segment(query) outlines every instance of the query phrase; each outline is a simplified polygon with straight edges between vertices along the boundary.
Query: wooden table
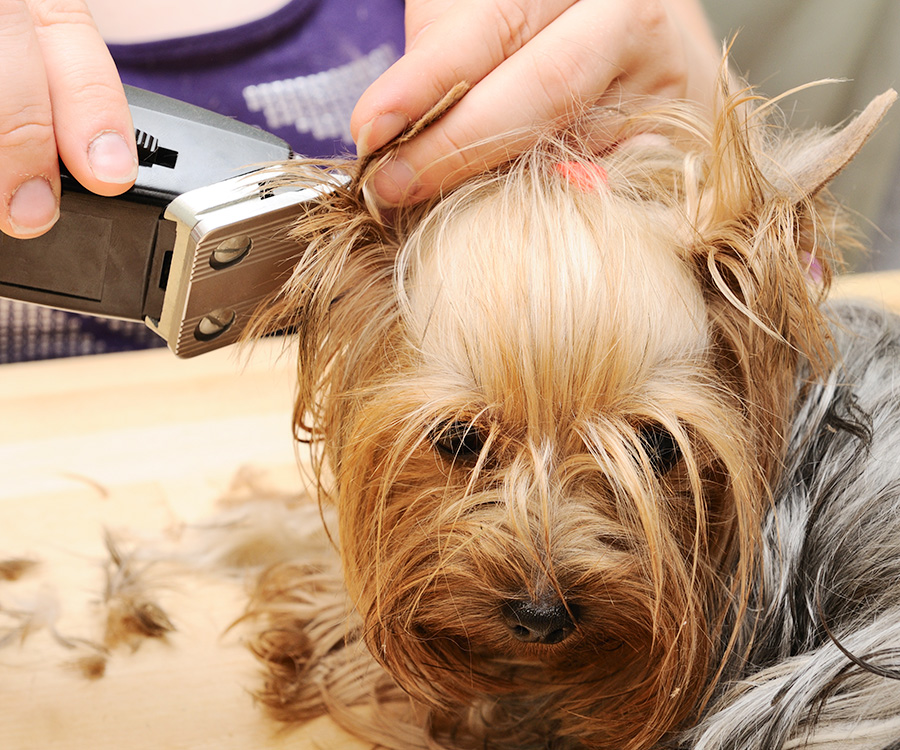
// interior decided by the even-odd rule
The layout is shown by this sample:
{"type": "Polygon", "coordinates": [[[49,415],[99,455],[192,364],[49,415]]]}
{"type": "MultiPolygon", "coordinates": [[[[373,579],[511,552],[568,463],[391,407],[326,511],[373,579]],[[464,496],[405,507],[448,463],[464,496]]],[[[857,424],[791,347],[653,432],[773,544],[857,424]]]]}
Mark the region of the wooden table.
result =
{"type": "MultiPolygon", "coordinates": [[[[105,632],[104,593],[109,557],[103,538],[107,531],[120,540],[124,552],[183,541],[185,531],[204,527],[222,500],[248,482],[273,494],[299,495],[304,491],[291,433],[293,356],[280,356],[280,343],[267,342],[243,360],[230,349],[183,362],[161,350],[3,366],[0,370],[0,569],[4,560],[25,559],[38,564],[16,581],[0,581],[0,750],[260,750],[364,747],[323,719],[286,732],[265,718],[249,694],[259,681],[259,669],[243,642],[246,631],[228,628],[245,609],[248,580],[189,571],[155,580],[155,595],[176,629],[164,636],[110,647],[102,677],[88,669],[105,632]]],[[[878,297],[900,310],[900,273],[842,279],[835,293],[878,297]]]]}
{"type": "Polygon", "coordinates": [[[245,363],[229,350],[182,362],[163,350],[0,366],[0,560],[24,559],[38,564],[16,581],[0,580],[0,749],[5,750],[142,750],[249,750],[363,747],[323,720],[289,732],[265,718],[249,694],[259,681],[259,667],[244,644],[245,630],[228,628],[245,609],[249,581],[168,567],[150,573],[155,596],[176,629],[164,637],[114,645],[101,659],[94,644],[103,644],[107,610],[103,603],[109,557],[104,541],[106,531],[119,539],[123,551],[176,545],[191,528],[203,528],[221,499],[252,485],[268,493],[303,494],[291,432],[292,356],[279,357],[280,343],[266,342],[245,363]]]}

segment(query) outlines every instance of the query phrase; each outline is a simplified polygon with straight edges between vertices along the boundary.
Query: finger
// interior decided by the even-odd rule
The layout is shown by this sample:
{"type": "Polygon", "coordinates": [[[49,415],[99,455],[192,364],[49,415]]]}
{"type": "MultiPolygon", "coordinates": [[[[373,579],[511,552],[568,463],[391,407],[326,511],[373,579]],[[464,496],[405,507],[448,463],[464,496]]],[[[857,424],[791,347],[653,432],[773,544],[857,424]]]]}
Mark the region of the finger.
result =
{"type": "Polygon", "coordinates": [[[569,8],[526,45],[484,78],[442,119],[398,151],[396,158],[375,176],[372,187],[386,205],[423,199],[450,185],[493,166],[524,150],[535,141],[537,132],[551,123],[561,124],[589,103],[620,105],[628,97],[653,95],[680,96],[683,92],[683,69],[680,65],[680,41],[664,14],[634,16],[633,6],[609,0],[587,0],[569,8]],[[651,45],[655,55],[646,58],[647,45],[651,45]]]}
{"type": "Polygon", "coordinates": [[[79,0],[31,0],[36,21],[36,32],[44,59],[54,119],[55,134],[59,155],[75,179],[90,191],[103,195],[116,195],[130,187],[136,178],[138,165],[133,126],[126,98],[114,63],[83,1],[79,0]]]}
{"type": "Polygon", "coordinates": [[[60,194],[57,144],[73,175],[90,189],[107,195],[125,191],[136,175],[136,159],[130,115],[114,67],[82,0],[32,0],[0,0],[0,75],[5,96],[0,97],[0,231],[20,238],[42,235],[57,221],[60,194]],[[109,139],[96,136],[117,132],[125,145],[125,159],[117,143],[110,148],[109,139]]]}
{"type": "Polygon", "coordinates": [[[456,0],[407,0],[405,7],[405,22],[406,48],[407,52],[416,45],[422,32],[446,13],[452,6],[456,0]]]}
{"type": "Polygon", "coordinates": [[[438,0],[426,0],[420,5],[414,5],[408,13],[415,32],[405,55],[367,89],[357,104],[351,119],[351,131],[361,154],[370,152],[383,145],[424,114],[460,81],[476,84],[526,43],[570,5],[575,0],[464,0],[444,5],[438,0]]]}
{"type": "Polygon", "coordinates": [[[26,237],[36,236],[46,231],[58,217],[59,178],[49,97],[40,50],[32,25],[30,14],[24,0],[0,0],[0,74],[3,78],[3,94],[0,103],[0,230],[13,236],[26,237]]]}

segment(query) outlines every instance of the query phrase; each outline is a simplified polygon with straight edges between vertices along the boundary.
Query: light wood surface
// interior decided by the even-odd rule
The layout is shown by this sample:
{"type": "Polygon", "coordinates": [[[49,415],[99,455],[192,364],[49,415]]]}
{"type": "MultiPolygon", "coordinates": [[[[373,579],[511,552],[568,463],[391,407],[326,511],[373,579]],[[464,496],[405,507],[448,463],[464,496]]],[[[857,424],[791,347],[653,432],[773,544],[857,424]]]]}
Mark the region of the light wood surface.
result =
{"type": "Polygon", "coordinates": [[[889,309],[900,312],[900,271],[885,272],[847,275],[837,278],[832,288],[832,296],[846,298],[862,298],[879,302],[889,309]]]}
{"type": "MultiPolygon", "coordinates": [[[[323,719],[287,732],[266,719],[249,694],[259,681],[258,667],[243,642],[247,631],[229,627],[246,607],[248,580],[174,568],[158,581],[157,596],[176,629],[163,639],[144,639],[135,651],[125,644],[111,648],[103,677],[88,677],[78,666],[104,636],[105,532],[145,545],[170,541],[186,528],[202,527],[241,477],[277,493],[302,494],[303,485],[291,434],[292,356],[279,357],[280,345],[270,341],[242,360],[230,349],[182,362],[163,350],[0,366],[0,562],[19,557],[39,563],[30,573],[15,581],[0,580],[0,750],[263,750],[364,747],[323,719]]],[[[875,297],[900,310],[900,272],[838,280],[836,295],[875,297]]]]}
{"type": "Polygon", "coordinates": [[[155,596],[176,629],[163,639],[143,639],[136,651],[123,644],[110,650],[103,676],[90,679],[78,665],[98,652],[90,645],[103,642],[106,532],[149,546],[177,537],[181,529],[205,523],[221,498],[233,493],[234,480],[247,477],[270,492],[303,493],[291,432],[291,356],[278,357],[280,346],[269,342],[243,363],[229,350],[182,362],[163,350],[0,366],[0,561],[17,558],[38,562],[32,572],[15,581],[0,580],[0,749],[5,750],[204,750],[260,750],[362,747],[324,720],[288,732],[266,719],[249,694],[258,683],[258,666],[243,642],[245,630],[229,627],[244,611],[248,581],[170,567],[157,576],[155,596]]]}

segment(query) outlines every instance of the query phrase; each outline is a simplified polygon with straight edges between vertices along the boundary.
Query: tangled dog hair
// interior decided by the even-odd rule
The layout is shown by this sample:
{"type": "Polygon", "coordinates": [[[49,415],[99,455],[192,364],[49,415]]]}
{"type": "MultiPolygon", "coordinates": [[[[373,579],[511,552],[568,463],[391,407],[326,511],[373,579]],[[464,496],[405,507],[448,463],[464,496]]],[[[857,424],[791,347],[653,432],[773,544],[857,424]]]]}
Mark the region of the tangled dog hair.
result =
{"type": "Polygon", "coordinates": [[[858,150],[895,98],[889,91],[842,129],[795,134],[774,125],[775,107],[744,92],[723,95],[713,124],[681,105],[666,105],[635,115],[592,110],[527,153],[421,206],[384,215],[368,196],[368,179],[386,153],[360,162],[307,162],[292,166],[294,184],[330,186],[293,228],[304,253],[285,289],[260,315],[256,331],[293,329],[299,342],[296,432],[313,444],[322,503],[336,512],[339,559],[307,559],[272,570],[261,583],[253,609],[263,624],[252,646],[269,671],[259,697],[279,720],[299,721],[327,712],[360,737],[393,748],[886,748],[900,739],[900,512],[900,402],[896,385],[900,326],[894,318],[859,307],[824,304],[833,266],[852,234],[824,187],[858,150]],[[595,153],[587,136],[598,127],[615,128],[615,146],[595,153]]]}

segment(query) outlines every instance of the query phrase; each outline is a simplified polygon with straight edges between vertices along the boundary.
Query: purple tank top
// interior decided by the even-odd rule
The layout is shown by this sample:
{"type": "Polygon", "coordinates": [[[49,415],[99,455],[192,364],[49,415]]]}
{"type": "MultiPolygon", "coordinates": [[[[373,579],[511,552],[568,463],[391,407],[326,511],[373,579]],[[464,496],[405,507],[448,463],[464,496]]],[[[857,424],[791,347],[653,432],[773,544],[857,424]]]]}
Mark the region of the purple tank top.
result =
{"type": "Polygon", "coordinates": [[[186,38],[131,45],[110,45],[110,50],[124,82],[202,106],[269,130],[291,143],[297,153],[312,156],[331,156],[352,153],[353,145],[349,130],[350,114],[361,93],[404,51],[403,4],[400,0],[294,0],[268,17],[231,29],[186,38]]]}
{"type": "MultiPolygon", "coordinates": [[[[199,105],[271,131],[288,141],[299,155],[326,157],[354,152],[348,123],[355,102],[371,82],[401,55],[404,46],[403,5],[402,0],[294,0],[268,17],[231,29],[191,37],[130,45],[110,45],[123,82],[199,105]]],[[[107,320],[51,310],[0,299],[0,362],[12,362],[163,346],[164,342],[142,324],[107,320]]]]}

